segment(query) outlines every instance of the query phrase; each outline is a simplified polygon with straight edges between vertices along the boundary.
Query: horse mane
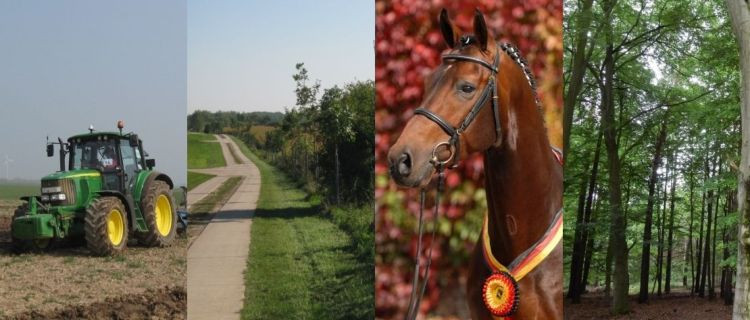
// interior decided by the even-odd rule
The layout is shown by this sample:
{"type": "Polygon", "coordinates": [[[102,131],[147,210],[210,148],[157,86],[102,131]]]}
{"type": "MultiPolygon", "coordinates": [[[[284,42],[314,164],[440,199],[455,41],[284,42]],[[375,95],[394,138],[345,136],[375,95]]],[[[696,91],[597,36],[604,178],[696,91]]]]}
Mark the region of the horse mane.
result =
{"type": "MultiPolygon", "coordinates": [[[[501,43],[499,46],[522,70],[530,87],[538,110],[540,114],[544,114],[537,91],[537,82],[527,60],[522,55],[519,49],[514,45],[510,43],[501,43]]],[[[477,38],[471,34],[466,34],[460,37],[459,42],[461,49],[477,43],[477,38]]],[[[543,121],[544,123],[544,117],[542,117],[543,121]]]]}
{"type": "Polygon", "coordinates": [[[532,72],[526,59],[522,57],[519,49],[513,45],[509,43],[502,43],[499,47],[510,57],[511,57],[522,70],[531,88],[537,107],[542,111],[537,91],[537,83],[535,78],[532,72]]]}

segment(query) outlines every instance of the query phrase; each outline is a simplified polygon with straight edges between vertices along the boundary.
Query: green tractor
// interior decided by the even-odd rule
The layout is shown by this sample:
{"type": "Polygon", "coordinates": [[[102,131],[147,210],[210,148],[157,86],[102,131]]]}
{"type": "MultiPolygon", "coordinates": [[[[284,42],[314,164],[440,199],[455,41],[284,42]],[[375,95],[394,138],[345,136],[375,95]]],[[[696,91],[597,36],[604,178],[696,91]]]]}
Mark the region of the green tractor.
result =
{"type": "Polygon", "coordinates": [[[96,255],[104,256],[118,254],[126,248],[129,237],[134,236],[143,246],[169,246],[175,238],[177,219],[176,210],[172,193],[173,183],[167,175],[154,171],[155,159],[146,159],[141,139],[134,133],[122,134],[123,123],[118,121],[119,132],[95,132],[91,126],[88,133],[72,136],[65,143],[60,137],[56,143],[47,143],[47,156],[54,157],[54,144],[59,145],[60,171],[41,178],[41,195],[20,198],[26,202],[17,208],[11,226],[13,246],[17,252],[46,250],[54,244],[63,240],[85,240],[87,247],[96,255]]]}

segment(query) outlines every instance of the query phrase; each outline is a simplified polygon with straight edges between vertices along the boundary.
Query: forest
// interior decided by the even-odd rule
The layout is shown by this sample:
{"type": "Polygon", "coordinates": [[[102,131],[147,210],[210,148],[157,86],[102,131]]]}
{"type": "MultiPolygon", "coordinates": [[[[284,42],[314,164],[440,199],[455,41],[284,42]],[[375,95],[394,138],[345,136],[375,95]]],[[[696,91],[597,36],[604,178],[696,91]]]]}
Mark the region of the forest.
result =
{"type": "Polygon", "coordinates": [[[714,308],[708,318],[731,315],[736,279],[738,223],[737,181],[741,142],[739,51],[726,3],[717,0],[694,2],[689,6],[683,1],[581,0],[564,2],[564,31],[569,40],[565,42],[565,100],[564,137],[566,162],[565,177],[565,263],[566,315],[591,304],[585,297],[596,297],[605,301],[609,312],[617,314],[632,312],[642,305],[667,296],[702,300],[685,300],[687,309],[705,300],[728,306],[714,308]]]}

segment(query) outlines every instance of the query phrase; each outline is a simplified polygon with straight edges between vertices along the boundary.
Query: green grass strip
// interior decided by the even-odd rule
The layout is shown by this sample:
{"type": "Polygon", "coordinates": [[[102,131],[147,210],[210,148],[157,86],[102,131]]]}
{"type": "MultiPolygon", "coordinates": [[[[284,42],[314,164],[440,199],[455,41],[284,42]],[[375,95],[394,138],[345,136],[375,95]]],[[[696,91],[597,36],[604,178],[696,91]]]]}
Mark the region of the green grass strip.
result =
{"type": "Polygon", "coordinates": [[[356,254],[357,248],[352,242],[352,238],[325,214],[321,213],[319,204],[309,200],[309,197],[281,172],[257,158],[244,144],[235,139],[242,152],[257,165],[261,173],[261,190],[253,222],[248,265],[245,276],[246,282],[245,304],[241,314],[242,319],[374,319],[374,278],[373,259],[364,259],[356,254]]]}
{"type": "Polygon", "coordinates": [[[213,175],[200,173],[196,172],[188,171],[188,189],[189,191],[208,180],[216,176],[213,175]]]}
{"type": "Polygon", "coordinates": [[[223,182],[221,186],[193,205],[190,209],[190,215],[202,215],[210,213],[214,208],[218,204],[226,202],[234,192],[233,192],[240,183],[243,178],[238,176],[239,177],[232,177],[223,182]]]}
{"type": "Polygon", "coordinates": [[[188,133],[188,169],[195,169],[221,167],[226,166],[226,162],[223,156],[220,143],[216,142],[214,136],[200,133],[188,133]]]}
{"type": "Polygon", "coordinates": [[[236,151],[232,144],[228,143],[226,143],[226,146],[229,150],[235,162],[236,163],[240,164],[244,162],[243,161],[238,155],[236,152],[236,151]]]}

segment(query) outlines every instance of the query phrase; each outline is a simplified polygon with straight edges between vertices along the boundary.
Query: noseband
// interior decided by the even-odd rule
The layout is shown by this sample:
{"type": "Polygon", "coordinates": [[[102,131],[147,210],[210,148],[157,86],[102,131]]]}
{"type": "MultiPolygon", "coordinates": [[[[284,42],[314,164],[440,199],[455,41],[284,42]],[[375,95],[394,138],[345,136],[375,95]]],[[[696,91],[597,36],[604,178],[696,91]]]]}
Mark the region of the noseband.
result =
{"type": "Polygon", "coordinates": [[[496,137],[495,145],[498,146],[502,137],[501,132],[498,95],[497,93],[496,78],[498,71],[500,56],[500,49],[498,46],[495,56],[493,64],[472,56],[456,54],[446,54],[442,56],[443,61],[464,61],[478,64],[488,69],[490,73],[487,83],[476,102],[459,126],[460,127],[454,127],[442,117],[435,113],[422,107],[416,109],[413,113],[424,116],[434,122],[451,137],[447,142],[441,142],[434,146],[430,162],[437,168],[441,168],[451,162],[450,168],[458,167],[460,154],[460,137],[462,133],[466,131],[481,110],[487,103],[491,97],[495,125],[496,137]],[[445,160],[439,160],[437,156],[437,150],[443,146],[447,146],[452,154],[445,160]]]}

